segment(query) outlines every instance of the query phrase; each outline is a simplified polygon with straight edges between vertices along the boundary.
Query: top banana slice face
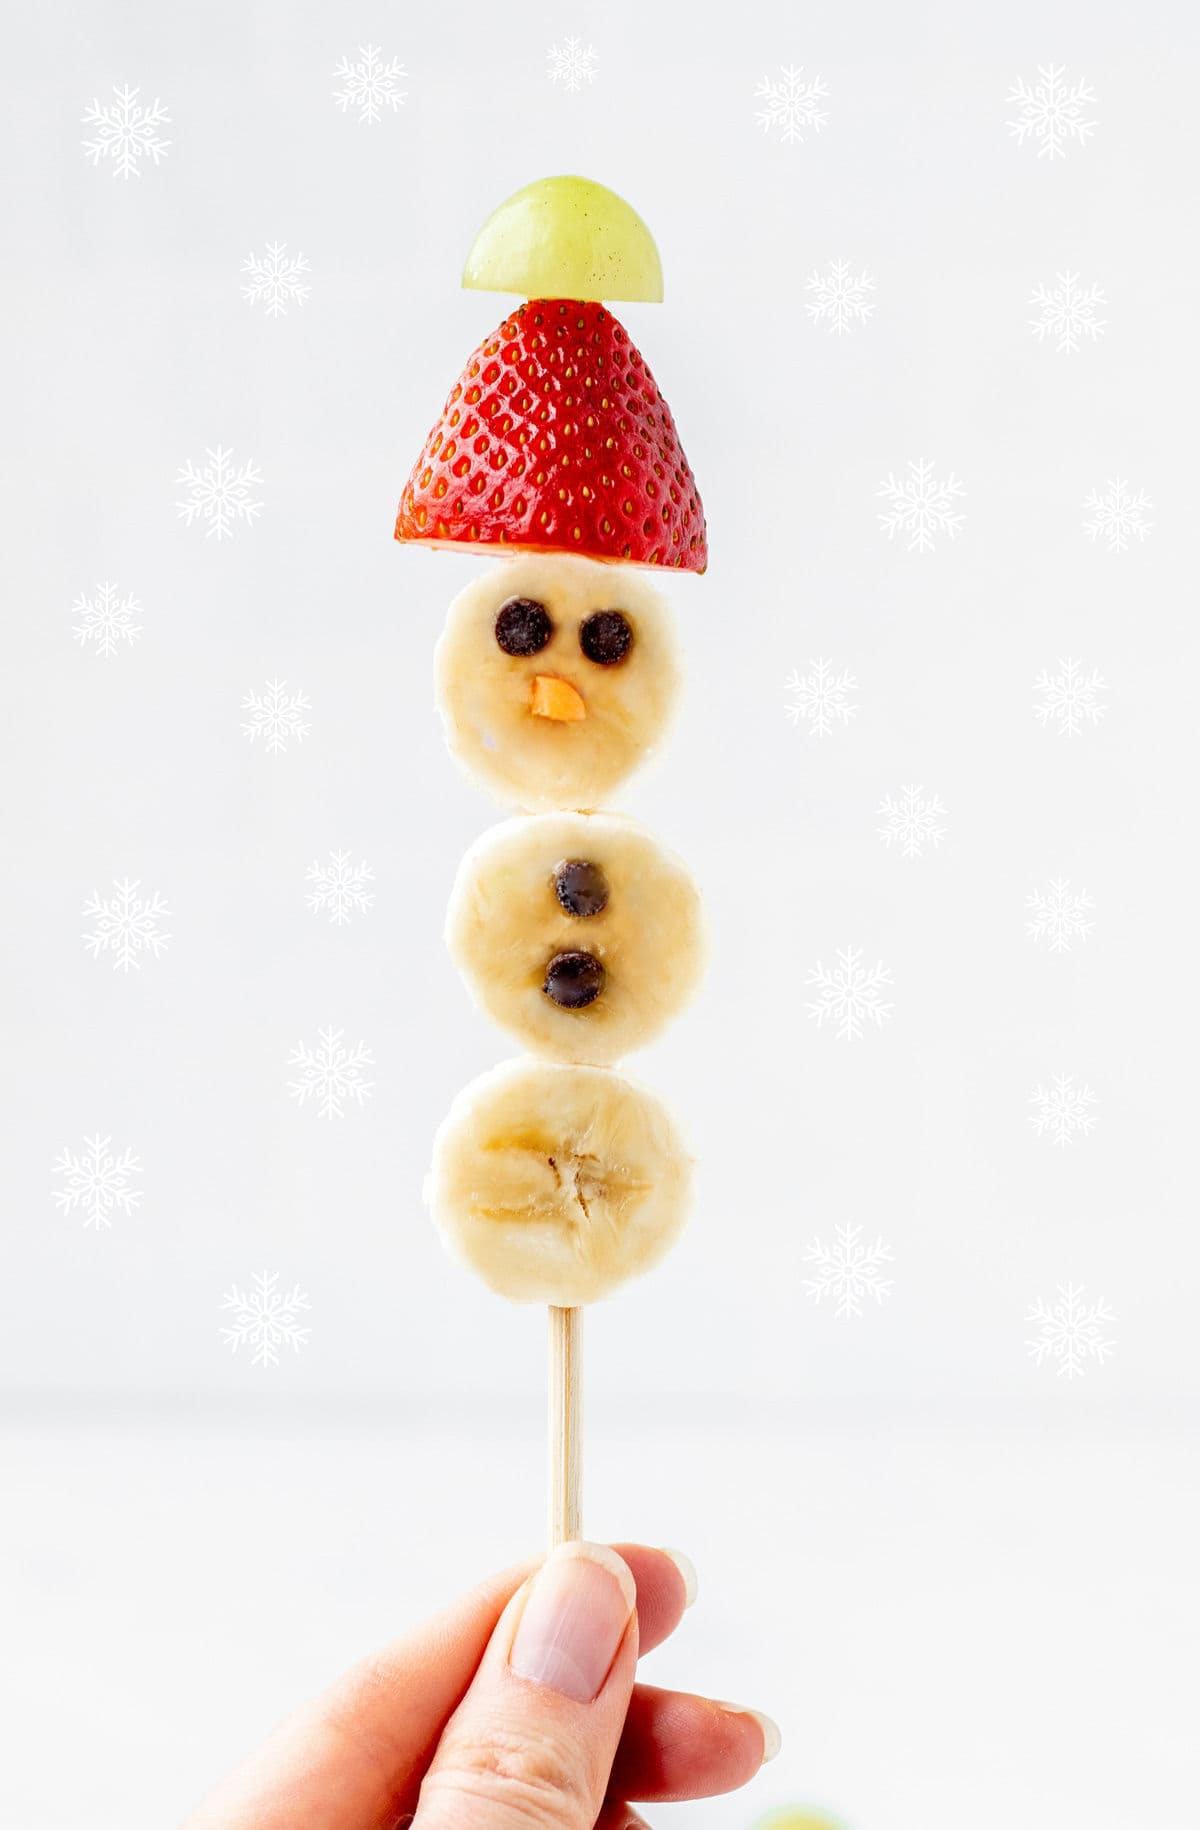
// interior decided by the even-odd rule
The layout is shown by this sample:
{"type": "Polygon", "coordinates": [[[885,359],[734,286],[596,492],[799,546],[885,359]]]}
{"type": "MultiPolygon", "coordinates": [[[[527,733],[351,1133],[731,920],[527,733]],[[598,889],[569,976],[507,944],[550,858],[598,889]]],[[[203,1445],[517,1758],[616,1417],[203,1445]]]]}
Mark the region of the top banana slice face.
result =
{"type": "Polygon", "coordinates": [[[508,804],[525,810],[591,809],[603,804],[662,737],[674,713],[681,681],[675,625],[664,597],[638,569],[560,555],[520,555],[500,562],[469,584],[452,603],[434,656],[437,697],[449,749],[477,783],[508,804]]]}
{"type": "Polygon", "coordinates": [[[608,1069],[560,1065],[521,1057],[480,1075],[459,1093],[436,1134],[425,1196],[445,1247],[499,1294],[514,1300],[568,1307],[601,1299],[631,1277],[648,1270],[665,1255],[687,1219],[692,1193],[692,1160],[666,1106],[648,1090],[608,1069]]]}
{"type": "Polygon", "coordinates": [[[636,821],[621,814],[563,812],[510,818],[481,835],[460,864],[447,913],[445,940],[477,1003],[528,1048],[559,1060],[606,1064],[651,1041],[691,997],[703,969],[706,947],[700,898],[686,866],[636,821]]]}

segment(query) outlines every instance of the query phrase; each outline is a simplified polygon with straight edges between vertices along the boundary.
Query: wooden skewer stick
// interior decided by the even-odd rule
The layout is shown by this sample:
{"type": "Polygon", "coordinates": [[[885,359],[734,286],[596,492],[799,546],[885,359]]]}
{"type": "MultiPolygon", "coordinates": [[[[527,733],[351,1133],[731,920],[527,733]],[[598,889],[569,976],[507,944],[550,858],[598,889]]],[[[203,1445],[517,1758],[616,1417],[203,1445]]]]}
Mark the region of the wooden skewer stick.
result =
{"type": "Polygon", "coordinates": [[[549,1549],[563,1542],[581,1538],[582,1441],[582,1307],[548,1307],[549,1330],[548,1381],[549,1516],[549,1549]]]}

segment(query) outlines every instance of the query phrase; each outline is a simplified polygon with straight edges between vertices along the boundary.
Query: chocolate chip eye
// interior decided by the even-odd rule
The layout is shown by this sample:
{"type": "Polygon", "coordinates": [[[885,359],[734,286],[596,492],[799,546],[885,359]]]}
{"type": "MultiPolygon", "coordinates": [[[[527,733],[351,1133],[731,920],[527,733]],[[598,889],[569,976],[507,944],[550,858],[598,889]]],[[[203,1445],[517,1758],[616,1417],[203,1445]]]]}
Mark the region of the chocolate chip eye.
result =
{"type": "Polygon", "coordinates": [[[549,642],[553,633],[553,625],[544,605],[534,600],[517,597],[509,600],[503,605],[496,616],[494,630],[497,643],[506,654],[517,657],[531,656],[541,651],[549,642]]]}
{"type": "Polygon", "coordinates": [[[625,657],[633,644],[633,630],[624,613],[614,610],[592,612],[581,624],[579,633],[580,647],[586,658],[602,666],[614,665],[625,657]]]}
{"type": "Polygon", "coordinates": [[[592,954],[585,951],[569,950],[556,953],[547,964],[543,991],[560,1007],[575,1009],[587,1006],[601,994],[605,980],[605,970],[601,962],[592,954]]]}
{"type": "Polygon", "coordinates": [[[555,869],[554,885],[558,901],[566,912],[579,917],[587,917],[600,913],[605,907],[609,898],[609,886],[603,870],[593,862],[582,860],[562,860],[555,869]]]}

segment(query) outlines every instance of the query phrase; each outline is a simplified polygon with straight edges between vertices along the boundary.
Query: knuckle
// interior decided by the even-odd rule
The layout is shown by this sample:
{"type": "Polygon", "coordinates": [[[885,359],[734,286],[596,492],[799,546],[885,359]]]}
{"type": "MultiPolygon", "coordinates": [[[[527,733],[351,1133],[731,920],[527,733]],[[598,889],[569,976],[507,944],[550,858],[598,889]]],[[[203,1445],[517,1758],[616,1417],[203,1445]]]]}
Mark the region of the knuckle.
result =
{"type": "MultiPolygon", "coordinates": [[[[437,1760],[427,1773],[421,1789],[420,1805],[443,1809],[448,1801],[472,1801],[489,1809],[487,1823],[522,1830],[591,1830],[596,1811],[587,1785],[567,1740],[549,1731],[535,1740],[496,1723],[475,1730],[470,1740],[441,1749],[437,1760]]],[[[468,1823],[474,1821],[451,1807],[447,1822],[468,1823]]]]}
{"type": "Polygon", "coordinates": [[[595,1830],[651,1830],[646,1819],[631,1806],[616,1801],[608,1800],[596,1824],[595,1830]]]}

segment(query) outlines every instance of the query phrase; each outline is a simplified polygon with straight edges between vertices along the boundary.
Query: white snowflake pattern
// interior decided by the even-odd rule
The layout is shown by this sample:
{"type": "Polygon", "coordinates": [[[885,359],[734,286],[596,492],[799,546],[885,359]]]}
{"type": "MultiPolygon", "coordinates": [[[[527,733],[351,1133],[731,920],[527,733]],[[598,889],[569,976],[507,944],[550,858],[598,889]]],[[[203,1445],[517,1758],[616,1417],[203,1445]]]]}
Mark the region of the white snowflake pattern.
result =
{"type": "Polygon", "coordinates": [[[1083,523],[1093,542],[1100,538],[1112,553],[1127,550],[1132,537],[1142,542],[1154,524],[1144,520],[1145,510],[1153,506],[1143,491],[1133,494],[1121,478],[1108,480],[1104,494],[1094,490],[1090,491],[1082,506],[1089,511],[1090,518],[1083,523]]]}
{"type": "Polygon", "coordinates": [[[79,1207],[83,1211],[85,1228],[108,1229],[114,1210],[126,1216],[132,1215],[142,1199],[142,1191],[130,1186],[130,1178],[141,1173],[141,1162],[128,1148],[118,1156],[111,1151],[111,1135],[102,1137],[98,1134],[84,1139],[84,1154],[80,1156],[70,1149],[64,1149],[53,1166],[53,1173],[64,1178],[63,1186],[54,1192],[54,1200],[63,1214],[69,1214],[79,1207]]]}
{"type": "Polygon", "coordinates": [[[262,737],[266,754],[286,753],[288,741],[303,742],[312,729],[300,714],[313,708],[303,691],[286,692],[287,681],[277,679],[266,682],[263,694],[250,691],[243,700],[241,709],[250,713],[250,718],[241,725],[242,732],[252,744],[262,737]]]}
{"type": "Polygon", "coordinates": [[[121,879],[113,881],[114,897],[104,898],[94,892],[85,903],[82,913],[95,921],[95,932],[83,937],[88,950],[96,960],[105,952],[113,955],[113,971],[141,970],[141,954],[158,959],[173,937],[159,931],[160,920],[172,912],[157,891],[149,899],[139,896],[140,880],[121,879]]]}
{"type": "Polygon", "coordinates": [[[115,585],[105,582],[96,585],[94,598],[82,593],[71,608],[83,621],[73,626],[72,633],[83,647],[91,640],[98,655],[109,656],[117,652],[121,640],[132,647],[141,631],[141,625],[133,622],[133,617],[142,612],[142,606],[131,593],[121,597],[115,585]]]}
{"type": "Polygon", "coordinates": [[[278,1288],[279,1273],[254,1275],[252,1290],[245,1291],[236,1285],[222,1297],[220,1312],[233,1312],[233,1325],[221,1328],[221,1336],[235,1355],[242,1346],[252,1347],[251,1365],[273,1366],[279,1363],[281,1346],[290,1346],[297,1355],[307,1343],[311,1330],[309,1326],[301,1326],[297,1317],[310,1309],[309,1299],[295,1283],[289,1292],[278,1288]]]}
{"type": "Polygon", "coordinates": [[[891,472],[876,494],[889,498],[892,506],[889,512],[878,515],[877,519],[891,540],[898,533],[908,536],[908,551],[934,551],[934,534],[943,534],[953,540],[965,517],[953,511],[953,501],[964,493],[963,485],[951,473],[943,483],[933,476],[933,463],[918,459],[908,463],[906,476],[899,479],[891,472]]]}
{"type": "Polygon", "coordinates": [[[81,142],[85,155],[98,170],[102,159],[112,160],[114,179],[141,175],[139,162],[149,158],[157,168],[171,143],[160,138],[157,130],[170,122],[170,116],[158,99],[148,108],[139,103],[140,86],[112,86],[115,102],[102,104],[96,97],[82,116],[84,123],[97,128],[95,140],[81,142]]]}
{"type": "Polygon", "coordinates": [[[403,104],[408,91],[398,88],[399,83],[407,79],[408,71],[398,59],[393,58],[385,65],[382,61],[381,47],[359,45],[357,61],[342,57],[332,74],[343,80],[343,87],[333,92],[333,98],[344,115],[352,107],[357,111],[360,122],[371,124],[381,119],[385,108],[395,113],[403,104]]]}
{"type": "Polygon", "coordinates": [[[1058,1300],[1049,1305],[1039,1298],[1026,1312],[1025,1322],[1039,1324],[1039,1335],[1026,1343],[1029,1352],[1039,1366],[1048,1361],[1058,1363],[1058,1376],[1070,1379],[1086,1374],[1086,1361],[1090,1359],[1099,1367],[1114,1349],[1116,1343],[1105,1335],[1106,1328],[1117,1319],[1102,1299],[1086,1305],[1083,1300],[1085,1286],[1069,1283],[1057,1285],[1058,1300]]]}
{"type": "Polygon", "coordinates": [[[1096,1103],[1096,1097],[1086,1083],[1077,1087],[1074,1075],[1056,1075],[1048,1087],[1038,1083],[1028,1103],[1037,1107],[1037,1111],[1029,1115],[1029,1120],[1037,1135],[1049,1137],[1055,1146],[1064,1147],[1075,1141],[1076,1136],[1089,1136],[1097,1121],[1088,1108],[1096,1103]]]}
{"type": "Polygon", "coordinates": [[[814,272],[806,283],[806,291],[814,295],[814,301],[806,304],[805,310],[815,323],[828,322],[829,333],[840,335],[851,331],[856,323],[865,324],[876,308],[865,295],[875,289],[875,282],[869,273],[852,274],[849,264],[843,260],[834,260],[824,272],[814,272]]]}
{"type": "Polygon", "coordinates": [[[1055,878],[1045,894],[1035,890],[1026,898],[1025,905],[1032,918],[1025,923],[1025,934],[1036,941],[1048,938],[1050,952],[1070,952],[1073,939],[1084,943],[1094,924],[1084,916],[1095,906],[1086,891],[1071,892],[1069,879],[1055,878]]]}
{"type": "Polygon", "coordinates": [[[1040,703],[1033,705],[1034,713],[1044,728],[1053,720],[1057,723],[1060,735],[1071,737],[1081,733],[1085,722],[1095,727],[1108,709],[1096,696],[1109,690],[1099,673],[1094,669],[1085,676],[1081,664],[1069,658],[1059,660],[1059,673],[1052,675],[1046,670],[1041,671],[1034,683],[1034,689],[1043,695],[1040,703]]]}
{"type": "Polygon", "coordinates": [[[1029,321],[1029,327],[1040,343],[1052,339],[1060,353],[1073,353],[1081,347],[1081,339],[1090,339],[1093,344],[1105,332],[1106,320],[1096,317],[1096,307],[1107,303],[1102,289],[1094,284],[1085,289],[1079,285],[1079,276],[1068,271],[1056,275],[1055,285],[1051,288],[1039,283],[1028,302],[1039,308],[1039,316],[1029,321]]]}
{"type": "Polygon", "coordinates": [[[871,969],[861,967],[862,949],[846,948],[837,951],[838,965],[830,971],[820,962],[807,974],[806,983],[818,989],[817,1001],[806,1004],[806,1010],[819,1029],[828,1021],[840,1039],[851,1040],[862,1037],[865,1023],[873,1023],[879,1030],[890,1017],[893,1005],[881,1001],[880,990],[892,982],[890,971],[879,962],[871,969]]]}
{"type": "Polygon", "coordinates": [[[936,822],[945,816],[946,810],[937,796],[927,800],[923,796],[921,784],[902,787],[898,801],[888,795],[876,810],[877,814],[887,816],[888,825],[878,829],[878,835],[889,850],[895,842],[905,858],[920,858],[927,843],[936,849],[946,830],[936,822]]]}
{"type": "Polygon", "coordinates": [[[306,880],[315,886],[306,896],[307,906],[315,913],[328,912],[330,922],[335,925],[348,924],[354,911],[365,912],[373,903],[376,897],[364,887],[374,880],[374,872],[364,861],[352,867],[348,851],[331,852],[327,865],[315,860],[306,873],[306,880]]]}
{"type": "Polygon", "coordinates": [[[780,66],[780,78],[777,82],[766,76],[756,85],[755,98],[765,104],[754,118],[766,134],[779,127],[781,143],[802,143],[806,131],[817,134],[830,117],[817,104],[829,95],[821,78],[803,81],[803,66],[780,66]]]}
{"type": "Polygon", "coordinates": [[[590,83],[595,80],[597,52],[591,44],[584,45],[581,39],[569,35],[561,43],[555,42],[547,52],[547,75],[552,84],[561,84],[566,92],[577,92],[585,82],[590,83]]]}
{"type": "Polygon", "coordinates": [[[250,527],[264,506],[252,498],[251,491],[264,480],[252,461],[233,467],[232,450],[206,448],[207,463],[199,467],[189,460],[176,476],[176,483],[187,487],[187,500],[174,504],[189,527],[195,522],[207,523],[206,538],[232,538],[239,519],[250,527]]]}
{"type": "Polygon", "coordinates": [[[814,1306],[831,1297],[835,1299],[835,1315],[847,1319],[863,1314],[863,1298],[873,1297],[879,1307],[891,1291],[891,1280],[880,1277],[880,1266],[892,1261],[892,1253],[879,1236],[870,1246],[860,1243],[861,1225],[837,1225],[835,1243],[827,1248],[818,1235],[805,1253],[805,1261],[818,1265],[817,1277],[804,1280],[804,1286],[814,1306]]]}
{"type": "Polygon", "coordinates": [[[1086,82],[1080,81],[1067,86],[1063,81],[1065,66],[1038,65],[1039,81],[1031,85],[1020,78],[1005,99],[1018,105],[1018,118],[1006,123],[1020,146],[1027,140],[1038,145],[1038,158],[1065,157],[1066,144],[1073,140],[1082,148],[1098,123],[1083,117],[1097,99],[1086,82]]]}
{"type": "Polygon", "coordinates": [[[301,1070],[300,1078],[288,1083],[288,1092],[302,1106],[311,1098],[323,1118],[343,1117],[345,1100],[352,1099],[360,1108],[373,1094],[375,1082],[363,1080],[362,1069],[375,1065],[372,1053],[360,1042],[350,1049],[342,1045],[343,1030],[330,1027],[318,1030],[318,1045],[315,1049],[301,1042],[293,1052],[287,1065],[301,1070]]]}
{"type": "Polygon", "coordinates": [[[264,256],[250,254],[239,271],[250,275],[250,282],[241,288],[242,295],[251,306],[263,303],[268,316],[285,316],[288,304],[303,305],[311,291],[311,286],[301,280],[301,276],[311,271],[309,263],[302,255],[287,256],[287,243],[273,241],[268,244],[264,256]]]}
{"type": "Polygon", "coordinates": [[[846,695],[859,691],[855,678],[847,671],[833,672],[833,663],[822,658],[809,659],[809,673],[803,676],[795,669],[784,684],[784,690],[792,696],[784,707],[786,715],[797,725],[803,720],[810,724],[809,735],[822,738],[832,730],[835,721],[846,726],[859,709],[846,695]]]}

